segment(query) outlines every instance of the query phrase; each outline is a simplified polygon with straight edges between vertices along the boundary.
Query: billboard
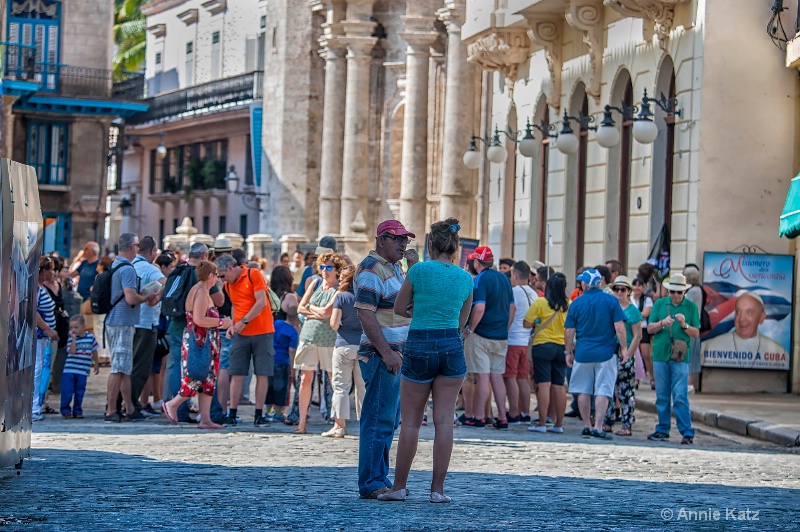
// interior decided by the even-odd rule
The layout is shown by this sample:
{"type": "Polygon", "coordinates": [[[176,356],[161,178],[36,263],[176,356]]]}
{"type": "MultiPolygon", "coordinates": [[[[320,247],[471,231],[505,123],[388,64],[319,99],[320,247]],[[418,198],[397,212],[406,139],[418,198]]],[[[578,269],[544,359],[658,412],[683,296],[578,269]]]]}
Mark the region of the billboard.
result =
{"type": "Polygon", "coordinates": [[[773,370],[790,370],[790,350],[792,343],[792,320],[794,257],[787,255],[762,255],[739,253],[706,252],[704,256],[703,279],[706,296],[706,308],[713,327],[702,336],[701,350],[703,367],[714,367],[773,370]]]}

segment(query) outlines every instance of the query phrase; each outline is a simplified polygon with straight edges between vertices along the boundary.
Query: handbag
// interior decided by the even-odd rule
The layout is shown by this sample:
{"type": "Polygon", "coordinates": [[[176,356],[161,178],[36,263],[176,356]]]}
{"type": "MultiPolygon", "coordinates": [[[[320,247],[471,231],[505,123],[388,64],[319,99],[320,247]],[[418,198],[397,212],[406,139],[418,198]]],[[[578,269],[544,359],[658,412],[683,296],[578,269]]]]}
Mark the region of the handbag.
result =
{"type": "MultiPolygon", "coordinates": [[[[673,337],[672,326],[669,327],[669,332],[671,344],[670,349],[670,360],[678,362],[683,362],[685,359],[690,345],[684,340],[680,339],[676,339],[673,337]]],[[[668,311],[671,318],[672,317],[671,312],[668,311]]]]}
{"type": "Polygon", "coordinates": [[[189,329],[189,336],[187,355],[187,373],[190,379],[194,381],[203,381],[207,379],[212,358],[211,343],[209,336],[207,335],[202,345],[198,347],[197,339],[197,335],[193,327],[189,329]]]}

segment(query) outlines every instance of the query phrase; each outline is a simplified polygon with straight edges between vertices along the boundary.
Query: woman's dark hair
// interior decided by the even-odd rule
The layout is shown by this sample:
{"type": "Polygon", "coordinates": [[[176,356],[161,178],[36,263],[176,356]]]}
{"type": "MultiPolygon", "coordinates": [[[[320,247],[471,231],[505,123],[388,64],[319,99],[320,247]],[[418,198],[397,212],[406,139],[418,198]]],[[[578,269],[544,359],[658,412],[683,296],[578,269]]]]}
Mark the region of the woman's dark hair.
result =
{"type": "Polygon", "coordinates": [[[652,279],[655,274],[655,269],[653,265],[649,263],[642,263],[638,268],[638,277],[642,279],[646,284],[652,279]]]}
{"type": "Polygon", "coordinates": [[[155,264],[160,267],[164,267],[168,266],[177,260],[175,256],[170,252],[164,252],[155,259],[155,264]]]}
{"type": "Polygon", "coordinates": [[[566,312],[568,308],[568,298],[566,292],[566,278],[563,273],[558,272],[553,275],[548,279],[545,290],[545,297],[551,309],[555,310],[557,312],[562,311],[566,312]]]}
{"type": "Polygon", "coordinates": [[[108,271],[110,269],[112,262],[113,264],[113,260],[110,256],[105,256],[100,259],[98,266],[100,267],[100,268],[102,272],[108,271]]]}
{"type": "Polygon", "coordinates": [[[430,227],[429,243],[431,247],[440,253],[451,256],[455,254],[458,249],[460,240],[458,234],[460,227],[459,221],[455,218],[449,218],[445,220],[433,223],[430,227]]]}
{"type": "Polygon", "coordinates": [[[273,269],[270,280],[270,288],[277,294],[279,298],[283,298],[284,295],[291,292],[293,281],[293,275],[288,267],[280,265],[273,269]]]}
{"type": "Polygon", "coordinates": [[[353,292],[353,281],[356,269],[354,265],[349,265],[340,271],[339,276],[339,285],[338,292],[353,292]]]}

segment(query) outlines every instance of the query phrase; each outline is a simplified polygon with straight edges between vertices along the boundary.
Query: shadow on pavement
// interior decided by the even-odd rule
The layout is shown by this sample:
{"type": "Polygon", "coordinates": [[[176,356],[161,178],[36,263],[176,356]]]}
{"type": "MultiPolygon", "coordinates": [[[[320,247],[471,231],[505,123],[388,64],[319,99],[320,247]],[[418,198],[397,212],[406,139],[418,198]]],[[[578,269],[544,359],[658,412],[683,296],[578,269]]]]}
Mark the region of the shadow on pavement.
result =
{"type": "Polygon", "coordinates": [[[681,509],[710,512],[707,520],[679,522],[695,529],[777,530],[795,529],[800,519],[800,490],[768,487],[754,487],[521,475],[450,472],[446,488],[454,503],[447,505],[431,505],[427,500],[430,471],[412,471],[409,487],[413,496],[403,504],[360,500],[355,492],[356,468],[350,467],[236,467],[156,461],[148,456],[96,451],[74,451],[45,448],[36,450],[35,459],[26,462],[21,476],[0,480],[0,518],[13,518],[29,524],[25,528],[100,530],[312,530],[436,530],[563,529],[672,529],[680,520],[681,509]],[[758,521],[739,521],[747,508],[758,521]]]}

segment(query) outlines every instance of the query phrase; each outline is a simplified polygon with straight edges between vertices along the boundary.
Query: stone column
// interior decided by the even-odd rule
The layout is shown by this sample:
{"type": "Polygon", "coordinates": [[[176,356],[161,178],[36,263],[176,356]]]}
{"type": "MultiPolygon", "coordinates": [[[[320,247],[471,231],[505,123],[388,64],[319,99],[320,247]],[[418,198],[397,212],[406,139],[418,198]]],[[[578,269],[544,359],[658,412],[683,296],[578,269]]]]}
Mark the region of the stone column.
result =
{"type": "Polygon", "coordinates": [[[437,38],[437,34],[431,31],[435,18],[429,17],[403,16],[407,31],[399,35],[408,43],[406,62],[405,104],[403,138],[400,207],[400,219],[408,229],[419,236],[426,233],[427,205],[427,196],[428,108],[430,47],[437,38]]]}
{"type": "Polygon", "coordinates": [[[280,237],[279,241],[281,245],[281,253],[289,253],[290,255],[296,251],[301,244],[306,244],[310,241],[307,236],[303,234],[285,234],[280,237]]]}
{"type": "Polygon", "coordinates": [[[473,185],[474,173],[463,164],[463,154],[468,148],[472,131],[471,125],[475,118],[474,108],[475,70],[474,66],[467,62],[467,49],[461,38],[461,29],[466,13],[466,0],[445,0],[446,7],[437,11],[437,16],[447,26],[448,36],[446,66],[446,84],[444,118],[440,212],[440,218],[455,217],[459,219],[462,227],[462,236],[473,237],[477,234],[473,185]]]}
{"type": "Polygon", "coordinates": [[[347,9],[348,19],[341,23],[346,35],[341,40],[348,48],[343,159],[340,232],[346,236],[358,232],[352,225],[359,217],[362,221],[368,215],[369,163],[369,118],[371,53],[377,41],[376,37],[371,36],[377,24],[369,20],[372,12],[372,0],[349,0],[347,9]]]}
{"type": "Polygon", "coordinates": [[[254,255],[264,258],[266,257],[263,246],[272,244],[274,241],[272,235],[259,233],[250,235],[245,239],[247,255],[248,259],[254,255]]]}
{"type": "Polygon", "coordinates": [[[18,97],[15,96],[2,95],[2,129],[1,133],[2,139],[0,143],[0,157],[13,159],[14,119],[12,112],[12,108],[18,97]]]}
{"type": "Polygon", "coordinates": [[[320,54],[325,60],[325,75],[320,190],[319,235],[323,235],[340,232],[343,159],[345,114],[345,88],[347,76],[346,48],[339,39],[342,35],[342,28],[340,22],[344,15],[344,2],[334,1],[327,2],[327,22],[323,25],[324,35],[319,39],[322,46],[320,54]]]}

